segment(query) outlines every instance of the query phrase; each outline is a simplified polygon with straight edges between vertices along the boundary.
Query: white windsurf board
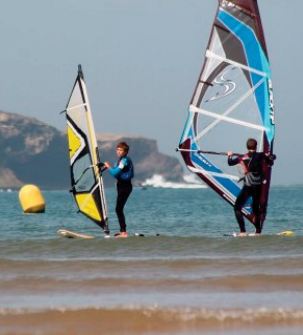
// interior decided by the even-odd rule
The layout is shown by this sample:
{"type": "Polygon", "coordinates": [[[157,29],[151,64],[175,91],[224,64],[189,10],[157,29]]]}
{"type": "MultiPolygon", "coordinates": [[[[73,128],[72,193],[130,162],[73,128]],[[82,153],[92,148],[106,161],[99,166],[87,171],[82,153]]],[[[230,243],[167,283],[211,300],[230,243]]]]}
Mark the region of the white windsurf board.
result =
{"type": "Polygon", "coordinates": [[[79,233],[64,229],[59,229],[57,232],[60,236],[68,238],[74,238],[87,239],[91,239],[95,238],[94,236],[85,234],[79,233]]]}

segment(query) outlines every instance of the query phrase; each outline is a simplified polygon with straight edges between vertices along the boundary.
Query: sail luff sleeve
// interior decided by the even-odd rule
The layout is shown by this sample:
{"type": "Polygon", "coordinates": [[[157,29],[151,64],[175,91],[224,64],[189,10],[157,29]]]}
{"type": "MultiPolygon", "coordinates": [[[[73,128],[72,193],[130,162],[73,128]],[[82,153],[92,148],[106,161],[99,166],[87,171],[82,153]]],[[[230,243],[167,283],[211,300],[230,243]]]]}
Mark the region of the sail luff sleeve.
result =
{"type": "Polygon", "coordinates": [[[91,142],[91,153],[93,161],[94,168],[94,172],[99,185],[99,194],[101,203],[102,213],[104,223],[107,223],[106,222],[108,218],[108,214],[106,198],[104,190],[104,186],[103,179],[100,173],[98,165],[100,162],[99,152],[97,142],[96,135],[92,118],[92,115],[86,87],[86,85],[83,85],[83,90],[87,106],[87,112],[86,114],[88,126],[91,142]]]}
{"type": "Polygon", "coordinates": [[[101,175],[99,170],[98,163],[100,163],[99,153],[96,136],[95,130],[93,122],[90,104],[88,97],[86,85],[83,76],[80,79],[82,90],[86,104],[86,114],[88,129],[90,140],[90,148],[94,172],[96,177],[97,182],[99,186],[98,189],[98,197],[100,200],[102,220],[102,225],[105,224],[108,218],[106,199],[104,189],[103,179],[101,175]]]}

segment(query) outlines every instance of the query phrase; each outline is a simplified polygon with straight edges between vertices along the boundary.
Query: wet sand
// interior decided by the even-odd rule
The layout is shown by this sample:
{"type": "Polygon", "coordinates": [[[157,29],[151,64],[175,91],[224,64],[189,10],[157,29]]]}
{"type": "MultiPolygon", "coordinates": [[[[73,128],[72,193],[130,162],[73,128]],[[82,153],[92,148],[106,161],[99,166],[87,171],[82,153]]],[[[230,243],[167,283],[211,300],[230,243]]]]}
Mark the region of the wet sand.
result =
{"type": "Polygon", "coordinates": [[[0,316],[0,334],[33,335],[38,334],[49,335],[53,334],[60,335],[80,335],[88,334],[92,335],[109,334],[176,334],[180,335],[191,334],[245,334],[279,334],[284,328],[285,334],[302,334],[303,324],[303,311],[267,310],[263,309],[255,310],[189,310],[172,309],[168,310],[149,308],[151,309],[115,309],[111,310],[103,309],[59,310],[51,310],[39,312],[31,312],[21,311],[17,314],[8,311],[0,316]]]}

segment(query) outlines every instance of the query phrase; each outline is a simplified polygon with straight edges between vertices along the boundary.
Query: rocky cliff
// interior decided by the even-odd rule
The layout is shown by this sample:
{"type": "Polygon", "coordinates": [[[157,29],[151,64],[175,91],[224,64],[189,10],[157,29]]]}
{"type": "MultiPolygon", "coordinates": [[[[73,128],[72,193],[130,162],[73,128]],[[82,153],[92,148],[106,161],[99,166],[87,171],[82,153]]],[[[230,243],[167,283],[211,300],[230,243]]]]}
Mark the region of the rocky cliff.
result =
{"type": "MultiPolygon", "coordinates": [[[[69,173],[69,167],[66,135],[55,128],[41,122],[35,119],[12,113],[0,112],[0,188],[19,188],[22,184],[33,183],[44,189],[68,189],[70,180],[69,173]]],[[[183,172],[182,167],[177,159],[163,154],[159,152],[156,141],[147,138],[106,134],[98,134],[98,144],[101,151],[101,160],[116,161],[115,150],[116,143],[123,140],[130,144],[130,155],[133,160],[135,167],[135,176],[134,183],[139,184],[156,173],[162,175],[169,180],[178,181],[182,179],[183,172]]],[[[108,186],[113,184],[113,179],[105,174],[105,182],[108,186]]]]}

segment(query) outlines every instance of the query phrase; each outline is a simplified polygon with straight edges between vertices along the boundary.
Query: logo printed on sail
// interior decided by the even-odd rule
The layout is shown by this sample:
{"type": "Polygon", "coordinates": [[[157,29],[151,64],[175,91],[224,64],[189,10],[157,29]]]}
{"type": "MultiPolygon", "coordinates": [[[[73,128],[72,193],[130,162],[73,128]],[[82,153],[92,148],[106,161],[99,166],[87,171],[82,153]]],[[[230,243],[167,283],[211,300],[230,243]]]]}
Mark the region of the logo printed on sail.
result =
{"type": "MultiPolygon", "coordinates": [[[[220,89],[220,91],[217,91],[215,95],[205,101],[206,102],[208,102],[216,100],[227,96],[233,92],[236,88],[236,83],[230,79],[225,78],[225,76],[230,69],[228,69],[223,73],[219,75],[221,76],[216,77],[213,83],[218,85],[214,86],[216,87],[220,86],[224,89],[220,89]]],[[[234,70],[235,69],[234,67],[230,70],[234,70]]]]}
{"type": "Polygon", "coordinates": [[[235,7],[237,6],[233,3],[227,0],[223,0],[222,3],[222,7],[235,7]]]}
{"type": "Polygon", "coordinates": [[[270,117],[271,122],[274,126],[275,123],[274,114],[274,108],[273,91],[272,82],[269,78],[268,80],[269,94],[269,101],[270,117]]]}

